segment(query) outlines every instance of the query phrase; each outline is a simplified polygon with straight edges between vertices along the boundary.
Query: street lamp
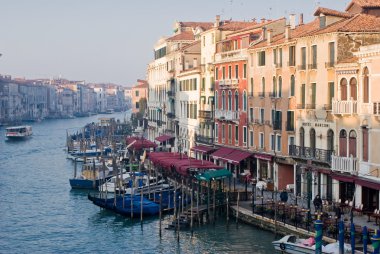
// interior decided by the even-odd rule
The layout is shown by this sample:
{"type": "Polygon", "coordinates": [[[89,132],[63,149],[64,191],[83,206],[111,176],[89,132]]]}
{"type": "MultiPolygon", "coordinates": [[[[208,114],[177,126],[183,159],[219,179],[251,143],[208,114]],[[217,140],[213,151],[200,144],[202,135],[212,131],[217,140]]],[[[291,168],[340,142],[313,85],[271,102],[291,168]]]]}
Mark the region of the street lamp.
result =
{"type": "Polygon", "coordinates": [[[251,180],[252,188],[252,213],[256,212],[255,211],[255,205],[256,193],[255,193],[257,181],[256,178],[254,178],[251,180]]]}

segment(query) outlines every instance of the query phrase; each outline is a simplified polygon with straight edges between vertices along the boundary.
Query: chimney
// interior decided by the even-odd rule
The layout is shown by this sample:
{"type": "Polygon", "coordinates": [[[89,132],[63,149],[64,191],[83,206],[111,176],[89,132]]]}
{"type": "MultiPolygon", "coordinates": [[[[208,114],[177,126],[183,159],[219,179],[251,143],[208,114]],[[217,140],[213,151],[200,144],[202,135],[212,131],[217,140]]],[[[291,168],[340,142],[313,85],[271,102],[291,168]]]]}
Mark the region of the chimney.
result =
{"type": "Polygon", "coordinates": [[[291,28],[290,25],[286,25],[285,30],[285,39],[286,41],[290,39],[291,35],[290,34],[291,30],[290,32],[291,28]]]}
{"type": "Polygon", "coordinates": [[[269,45],[272,41],[272,31],[273,30],[269,29],[267,31],[267,41],[269,45]]]}
{"type": "Polygon", "coordinates": [[[267,38],[267,29],[265,26],[263,27],[262,28],[263,40],[266,40],[267,38]]]}
{"type": "Polygon", "coordinates": [[[290,14],[289,19],[289,24],[291,29],[295,29],[295,14],[290,14]]]}
{"type": "Polygon", "coordinates": [[[299,18],[299,25],[303,25],[304,23],[303,17],[303,13],[300,13],[299,18]]]}
{"type": "Polygon", "coordinates": [[[220,23],[220,15],[216,15],[214,27],[219,27],[220,23]]]}

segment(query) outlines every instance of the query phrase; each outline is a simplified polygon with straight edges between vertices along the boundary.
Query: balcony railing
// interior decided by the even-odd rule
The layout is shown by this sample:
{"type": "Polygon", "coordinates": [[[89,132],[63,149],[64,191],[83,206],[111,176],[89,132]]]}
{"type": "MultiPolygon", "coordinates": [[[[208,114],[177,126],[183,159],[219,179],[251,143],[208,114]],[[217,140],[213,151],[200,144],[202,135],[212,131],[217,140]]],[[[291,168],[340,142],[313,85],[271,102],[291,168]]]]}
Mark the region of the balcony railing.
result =
{"type": "Polygon", "coordinates": [[[206,144],[209,145],[213,145],[213,137],[206,136],[202,135],[198,135],[198,133],[195,137],[195,141],[198,143],[206,144]]]}
{"type": "Polygon", "coordinates": [[[360,103],[359,110],[360,108],[360,114],[365,115],[369,115],[380,116],[380,102],[374,102],[372,103],[360,103]]]}
{"type": "Polygon", "coordinates": [[[198,117],[202,119],[208,120],[212,120],[213,118],[213,111],[205,110],[199,110],[198,117]]]}
{"type": "Polygon", "coordinates": [[[247,51],[247,49],[240,49],[236,50],[233,50],[225,52],[222,52],[215,54],[215,62],[220,62],[228,60],[228,61],[233,60],[237,60],[241,59],[243,60],[248,58],[247,51]]]}
{"type": "Polygon", "coordinates": [[[296,157],[307,160],[311,160],[328,163],[331,163],[332,156],[334,151],[332,150],[328,150],[315,148],[298,146],[294,145],[289,145],[289,152],[290,156],[295,157],[296,157]]]}
{"type": "Polygon", "coordinates": [[[239,111],[220,110],[219,110],[215,110],[215,118],[223,120],[238,121],[239,121],[239,111]]]}
{"type": "Polygon", "coordinates": [[[357,158],[351,157],[344,157],[336,156],[332,155],[332,162],[331,169],[334,171],[338,171],[352,174],[356,174],[358,171],[358,162],[357,158]]]}
{"type": "Polygon", "coordinates": [[[333,100],[332,109],[332,113],[335,114],[345,115],[347,114],[351,115],[352,114],[357,114],[358,112],[358,103],[357,101],[349,100],[340,101],[336,100],[333,100]]]}
{"type": "Polygon", "coordinates": [[[238,88],[239,82],[239,80],[237,79],[224,79],[226,80],[221,80],[219,81],[219,85],[220,89],[231,89],[238,88]]]}

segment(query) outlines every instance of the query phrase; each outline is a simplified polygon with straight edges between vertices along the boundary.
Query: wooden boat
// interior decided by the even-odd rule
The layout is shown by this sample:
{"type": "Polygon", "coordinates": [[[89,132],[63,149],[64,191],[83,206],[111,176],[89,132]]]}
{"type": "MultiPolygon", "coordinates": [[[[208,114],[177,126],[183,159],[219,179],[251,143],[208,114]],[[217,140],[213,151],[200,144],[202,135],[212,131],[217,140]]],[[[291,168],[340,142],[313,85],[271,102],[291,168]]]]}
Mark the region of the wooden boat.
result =
{"type": "Polygon", "coordinates": [[[9,139],[24,139],[31,136],[32,134],[32,127],[27,125],[22,125],[24,126],[18,126],[10,127],[6,128],[6,137],[9,139]]]}
{"type": "Polygon", "coordinates": [[[96,189],[102,183],[106,181],[112,177],[113,172],[108,166],[101,164],[103,163],[92,161],[94,162],[82,164],[82,168],[81,173],[78,177],[75,172],[74,174],[74,178],[69,179],[70,184],[71,188],[76,189],[96,189]]]}
{"type": "MultiPolygon", "coordinates": [[[[296,254],[315,254],[315,249],[314,240],[313,238],[305,239],[301,239],[293,235],[287,235],[277,241],[273,241],[272,243],[275,249],[283,253],[296,254]]],[[[339,254],[339,243],[332,243],[322,247],[322,254],[339,254]]],[[[351,248],[349,244],[344,244],[344,253],[351,253],[351,248]]]]}

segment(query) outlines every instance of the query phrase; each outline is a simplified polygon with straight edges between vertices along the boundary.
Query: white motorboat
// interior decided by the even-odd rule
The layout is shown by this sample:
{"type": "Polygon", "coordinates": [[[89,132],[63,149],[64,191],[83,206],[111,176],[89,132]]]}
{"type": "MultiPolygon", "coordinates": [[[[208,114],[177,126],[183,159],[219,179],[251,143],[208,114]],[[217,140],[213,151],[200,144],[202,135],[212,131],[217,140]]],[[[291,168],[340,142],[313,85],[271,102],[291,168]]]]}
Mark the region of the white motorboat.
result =
{"type": "MultiPolygon", "coordinates": [[[[295,235],[287,235],[277,241],[272,242],[275,249],[283,253],[296,254],[315,254],[315,245],[314,238],[304,239],[297,238],[295,235]]],[[[335,243],[331,243],[326,245],[327,246],[322,246],[322,254],[339,254],[339,242],[335,243]]],[[[349,244],[344,244],[344,253],[351,253],[351,248],[349,244]]]]}
{"type": "Polygon", "coordinates": [[[32,134],[32,127],[27,125],[23,125],[25,126],[20,126],[10,127],[6,128],[6,137],[9,139],[23,139],[31,136],[32,134]]]}

